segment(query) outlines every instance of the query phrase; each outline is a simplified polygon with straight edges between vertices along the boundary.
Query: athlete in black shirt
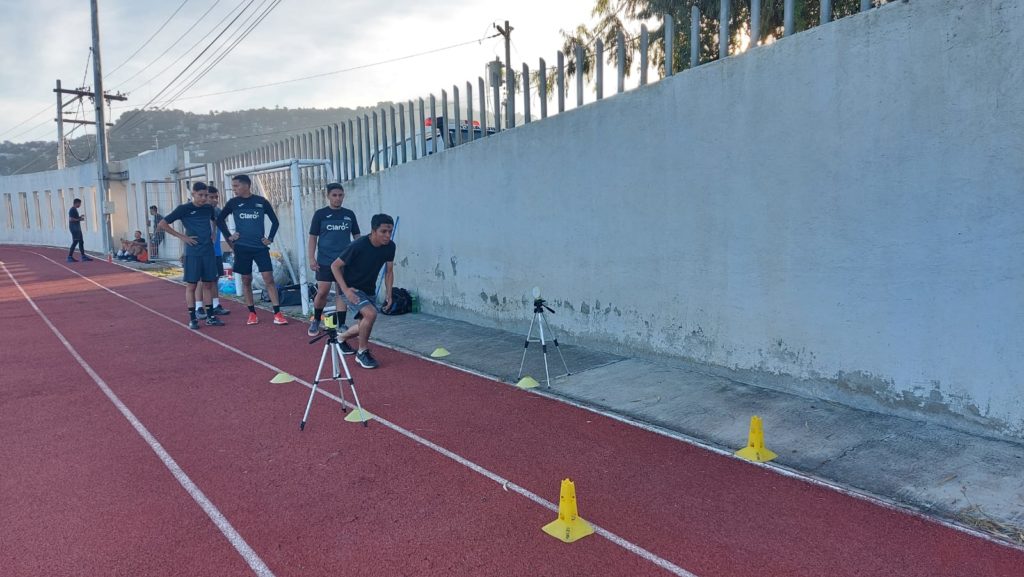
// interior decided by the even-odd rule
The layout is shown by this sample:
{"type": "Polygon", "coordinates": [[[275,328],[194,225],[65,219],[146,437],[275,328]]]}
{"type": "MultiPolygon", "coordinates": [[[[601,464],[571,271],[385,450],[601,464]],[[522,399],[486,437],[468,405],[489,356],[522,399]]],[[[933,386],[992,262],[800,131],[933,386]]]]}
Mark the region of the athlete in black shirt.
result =
{"type": "MultiPolygon", "coordinates": [[[[341,183],[331,183],[326,186],[326,193],[329,205],[314,212],[310,225],[307,250],[310,269],[316,273],[317,291],[314,301],[314,315],[307,332],[310,337],[315,336],[319,333],[322,316],[330,289],[334,280],[331,264],[353,240],[361,236],[355,213],[341,206],[345,196],[345,192],[341,183]]],[[[345,310],[339,290],[336,300],[336,308],[338,313],[337,326],[344,322],[345,310]]],[[[343,343],[342,347],[343,351],[349,346],[343,343]]]]}

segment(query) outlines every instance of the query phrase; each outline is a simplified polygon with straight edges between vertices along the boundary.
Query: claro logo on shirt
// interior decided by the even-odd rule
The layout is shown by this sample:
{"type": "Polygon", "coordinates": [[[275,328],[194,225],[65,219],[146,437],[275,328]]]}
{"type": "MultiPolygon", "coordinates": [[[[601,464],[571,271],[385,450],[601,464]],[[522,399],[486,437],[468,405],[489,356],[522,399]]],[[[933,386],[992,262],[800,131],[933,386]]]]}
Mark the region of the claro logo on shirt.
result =
{"type": "Polygon", "coordinates": [[[342,231],[350,229],[348,223],[343,223],[339,224],[330,224],[326,225],[326,231],[342,231]]]}
{"type": "Polygon", "coordinates": [[[238,219],[249,220],[255,220],[261,218],[261,216],[259,213],[251,212],[242,212],[238,214],[238,219]]]}

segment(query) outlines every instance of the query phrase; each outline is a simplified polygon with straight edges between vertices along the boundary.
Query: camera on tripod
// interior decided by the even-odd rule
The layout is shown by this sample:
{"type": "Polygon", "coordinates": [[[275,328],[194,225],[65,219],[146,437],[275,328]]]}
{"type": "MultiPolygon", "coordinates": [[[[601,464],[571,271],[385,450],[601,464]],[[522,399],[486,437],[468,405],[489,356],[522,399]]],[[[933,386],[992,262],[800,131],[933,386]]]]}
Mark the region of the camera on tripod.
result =
{"type": "Polygon", "coordinates": [[[550,307],[546,305],[546,300],[542,298],[538,297],[534,299],[534,312],[539,313],[546,309],[549,313],[555,314],[555,310],[550,307]]]}

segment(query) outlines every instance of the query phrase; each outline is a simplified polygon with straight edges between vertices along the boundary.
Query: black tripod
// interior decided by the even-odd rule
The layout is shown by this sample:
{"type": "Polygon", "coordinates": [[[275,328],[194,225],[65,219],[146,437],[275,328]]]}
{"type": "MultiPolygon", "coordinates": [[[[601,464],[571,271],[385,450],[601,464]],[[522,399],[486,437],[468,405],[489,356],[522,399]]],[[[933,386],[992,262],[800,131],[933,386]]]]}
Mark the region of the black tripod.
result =
{"type": "MultiPolygon", "coordinates": [[[[534,300],[534,315],[526,339],[520,369],[516,379],[521,378],[526,356],[530,342],[541,342],[547,385],[550,389],[550,377],[547,356],[547,346],[545,338],[545,325],[548,324],[544,315],[545,310],[555,315],[554,310],[546,305],[546,301],[537,295],[534,300]],[[539,329],[539,340],[532,339],[532,333],[535,323],[539,329]]],[[[548,330],[552,337],[552,341],[562,361],[566,372],[563,376],[571,375],[565,362],[564,357],[561,352],[557,338],[554,334],[549,325],[548,330]]],[[[539,292],[535,290],[535,295],[539,292]]]]}
{"type": "Polygon", "coordinates": [[[339,366],[344,369],[345,376],[344,380],[348,381],[353,395],[360,420],[364,427],[369,426],[358,398],[354,384],[354,380],[351,375],[340,346],[338,335],[337,325],[328,321],[325,325],[325,333],[309,341],[310,345],[322,339],[327,338],[308,402],[300,426],[300,430],[304,430],[324,367],[328,352],[331,356],[333,380],[338,381],[340,394],[342,401],[341,405],[342,411],[346,412],[344,391],[341,374],[339,370],[339,366]]]}

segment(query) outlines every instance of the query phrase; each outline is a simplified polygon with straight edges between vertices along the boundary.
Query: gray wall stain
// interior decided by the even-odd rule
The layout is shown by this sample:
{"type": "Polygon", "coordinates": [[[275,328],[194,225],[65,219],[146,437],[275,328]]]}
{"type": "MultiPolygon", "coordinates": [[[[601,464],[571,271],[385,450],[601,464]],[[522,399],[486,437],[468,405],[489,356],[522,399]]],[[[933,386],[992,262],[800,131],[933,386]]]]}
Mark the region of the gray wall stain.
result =
{"type": "Polygon", "coordinates": [[[452,271],[453,277],[458,275],[457,274],[457,264],[458,260],[456,256],[452,256],[450,260],[451,264],[452,271]]]}
{"type": "Polygon", "coordinates": [[[434,276],[441,279],[445,279],[446,276],[444,271],[443,271],[440,266],[440,262],[435,265],[434,272],[434,276]]]}

